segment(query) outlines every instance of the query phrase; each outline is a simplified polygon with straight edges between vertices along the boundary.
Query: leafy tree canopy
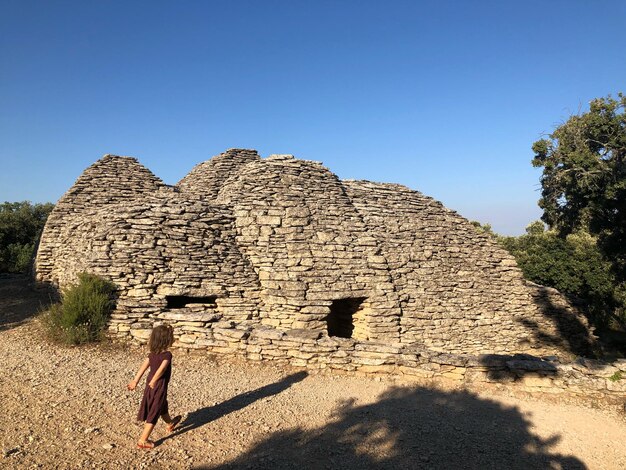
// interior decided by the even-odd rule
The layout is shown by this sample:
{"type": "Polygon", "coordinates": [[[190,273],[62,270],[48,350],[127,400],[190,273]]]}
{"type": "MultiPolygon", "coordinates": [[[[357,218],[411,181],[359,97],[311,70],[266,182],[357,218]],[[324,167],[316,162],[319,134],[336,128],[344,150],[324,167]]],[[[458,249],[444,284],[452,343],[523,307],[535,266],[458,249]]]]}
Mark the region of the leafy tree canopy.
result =
{"type": "Polygon", "coordinates": [[[0,272],[25,272],[30,264],[32,258],[35,245],[47,218],[53,207],[52,203],[40,204],[35,204],[25,201],[23,202],[5,202],[0,204],[0,272]]]}
{"type": "Polygon", "coordinates": [[[571,117],[546,138],[535,142],[532,148],[534,153],[533,166],[544,168],[541,179],[542,195],[539,204],[544,212],[542,219],[562,237],[582,229],[598,236],[599,247],[612,264],[613,270],[619,281],[626,281],[626,96],[619,92],[617,100],[610,96],[593,100],[588,112],[571,117]]]}

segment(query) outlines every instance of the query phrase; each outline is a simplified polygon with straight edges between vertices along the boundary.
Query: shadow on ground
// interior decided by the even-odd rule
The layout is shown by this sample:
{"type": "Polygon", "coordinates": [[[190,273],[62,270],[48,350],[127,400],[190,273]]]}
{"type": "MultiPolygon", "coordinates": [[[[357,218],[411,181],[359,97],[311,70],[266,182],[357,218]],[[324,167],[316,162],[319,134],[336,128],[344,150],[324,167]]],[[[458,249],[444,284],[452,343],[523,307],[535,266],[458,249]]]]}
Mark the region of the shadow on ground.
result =
{"type": "Polygon", "coordinates": [[[18,326],[33,317],[46,308],[52,303],[52,293],[45,290],[33,290],[30,277],[25,275],[8,275],[4,274],[0,276],[0,331],[7,330],[18,326]]]}
{"type": "Polygon", "coordinates": [[[178,435],[191,431],[220,418],[228,414],[244,408],[258,400],[278,394],[292,386],[292,385],[301,381],[308,376],[308,372],[302,371],[290,375],[277,382],[261,387],[252,391],[243,393],[216,405],[199,409],[189,414],[184,420],[175,432],[156,442],[160,444],[169,439],[178,435]]]}
{"type": "Polygon", "coordinates": [[[195,467],[201,469],[393,469],[565,469],[574,470],[587,468],[577,457],[557,454],[551,450],[561,438],[556,434],[546,439],[533,434],[530,421],[516,407],[508,407],[465,391],[445,392],[422,388],[397,387],[384,394],[375,404],[358,405],[351,401],[344,403],[337,411],[333,422],[323,427],[311,430],[298,428],[274,433],[231,462],[217,467],[195,467]]]}

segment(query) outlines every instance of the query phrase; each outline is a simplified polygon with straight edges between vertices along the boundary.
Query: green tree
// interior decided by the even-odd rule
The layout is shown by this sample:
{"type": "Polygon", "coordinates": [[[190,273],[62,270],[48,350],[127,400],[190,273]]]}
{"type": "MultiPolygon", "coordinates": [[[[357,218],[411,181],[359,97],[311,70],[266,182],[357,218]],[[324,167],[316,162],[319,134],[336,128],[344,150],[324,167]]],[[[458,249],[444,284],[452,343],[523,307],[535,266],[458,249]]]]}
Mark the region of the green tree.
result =
{"type": "Polygon", "coordinates": [[[0,272],[18,273],[27,271],[33,256],[35,246],[43,228],[46,220],[53,207],[52,203],[35,204],[25,201],[23,202],[5,202],[0,205],[0,272]]]}
{"type": "Polygon", "coordinates": [[[478,221],[470,221],[470,222],[480,233],[484,233],[497,237],[497,234],[493,231],[492,226],[488,223],[483,224],[478,221]]]}
{"type": "Polygon", "coordinates": [[[616,100],[610,96],[593,100],[588,112],[573,116],[557,128],[548,138],[533,143],[534,158],[532,162],[535,167],[544,167],[541,179],[542,195],[539,204],[544,211],[542,219],[563,237],[578,230],[587,230],[598,237],[598,245],[606,258],[610,260],[618,282],[626,282],[626,97],[620,92],[616,100]]]}

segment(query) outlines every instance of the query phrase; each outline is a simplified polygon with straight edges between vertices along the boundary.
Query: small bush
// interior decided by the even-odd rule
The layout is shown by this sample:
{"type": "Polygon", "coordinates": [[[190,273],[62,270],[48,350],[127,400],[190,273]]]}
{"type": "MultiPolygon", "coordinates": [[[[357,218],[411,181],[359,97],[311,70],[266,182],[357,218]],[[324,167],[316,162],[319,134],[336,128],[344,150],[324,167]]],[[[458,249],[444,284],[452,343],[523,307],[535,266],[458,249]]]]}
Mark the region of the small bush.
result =
{"type": "Polygon", "coordinates": [[[44,315],[43,321],[50,338],[68,344],[79,344],[100,340],[109,317],[114,308],[114,301],[115,285],[111,282],[92,274],[82,273],[78,275],[79,283],[62,290],[61,302],[52,306],[44,315]]]}
{"type": "Polygon", "coordinates": [[[618,371],[613,374],[613,375],[609,377],[609,380],[613,382],[616,382],[624,378],[624,376],[622,372],[620,371],[618,371]]]}

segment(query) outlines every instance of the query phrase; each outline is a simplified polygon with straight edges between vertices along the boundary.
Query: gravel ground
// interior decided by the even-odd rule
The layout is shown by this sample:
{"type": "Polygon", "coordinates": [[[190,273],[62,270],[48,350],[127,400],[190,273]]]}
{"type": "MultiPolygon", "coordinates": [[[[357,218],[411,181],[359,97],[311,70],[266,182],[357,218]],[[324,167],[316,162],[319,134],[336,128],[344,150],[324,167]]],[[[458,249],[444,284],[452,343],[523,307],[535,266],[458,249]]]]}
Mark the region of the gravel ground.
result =
{"type": "Polygon", "coordinates": [[[152,434],[158,445],[152,452],[134,448],[142,426],[134,421],[144,384],[132,393],[125,389],[144,356],[142,350],[108,344],[83,347],[63,347],[47,343],[33,314],[46,298],[29,292],[23,279],[0,278],[0,354],[3,372],[0,376],[0,468],[159,468],[360,469],[459,469],[546,469],[626,469],[626,421],[622,415],[588,407],[509,396],[506,392],[455,389],[443,386],[437,388],[405,382],[398,378],[319,374],[313,376],[304,371],[174,352],[173,374],[169,392],[171,413],[185,416],[181,427],[169,437],[160,423],[152,434]]]}

